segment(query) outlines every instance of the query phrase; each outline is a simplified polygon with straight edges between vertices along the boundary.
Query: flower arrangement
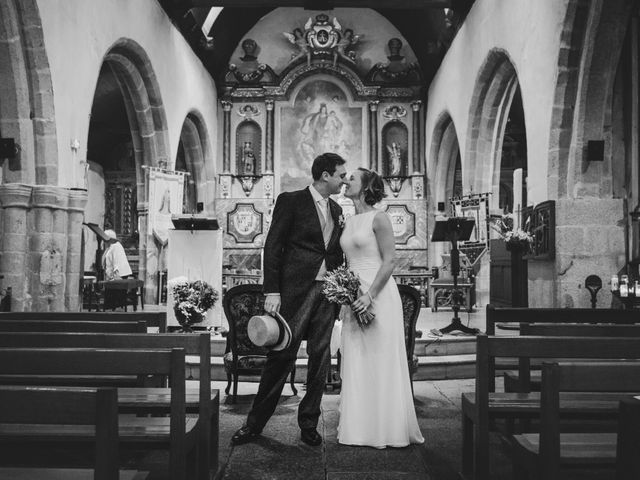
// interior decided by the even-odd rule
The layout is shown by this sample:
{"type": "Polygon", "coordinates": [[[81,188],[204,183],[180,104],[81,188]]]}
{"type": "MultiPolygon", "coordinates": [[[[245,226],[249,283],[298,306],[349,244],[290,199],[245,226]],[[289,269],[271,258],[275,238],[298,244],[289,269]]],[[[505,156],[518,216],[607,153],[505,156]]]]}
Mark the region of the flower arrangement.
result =
{"type": "Polygon", "coordinates": [[[191,325],[202,322],[205,313],[214,306],[219,297],[219,293],[210,285],[202,280],[190,281],[185,277],[177,277],[168,281],[168,287],[172,293],[174,301],[173,309],[178,321],[182,326],[184,331],[191,331],[191,325]]]}
{"type": "MultiPolygon", "coordinates": [[[[358,298],[361,284],[357,275],[345,266],[341,266],[326,274],[324,278],[323,293],[329,302],[341,305],[351,305],[358,298]]],[[[367,311],[357,315],[358,324],[363,327],[369,324],[376,316],[371,312],[367,311]]]]}
{"type": "Polygon", "coordinates": [[[501,218],[497,219],[492,222],[492,227],[499,235],[501,239],[505,242],[507,250],[519,249],[526,253],[530,252],[534,239],[532,235],[526,230],[519,228],[513,228],[514,219],[512,214],[504,214],[501,218]]]}

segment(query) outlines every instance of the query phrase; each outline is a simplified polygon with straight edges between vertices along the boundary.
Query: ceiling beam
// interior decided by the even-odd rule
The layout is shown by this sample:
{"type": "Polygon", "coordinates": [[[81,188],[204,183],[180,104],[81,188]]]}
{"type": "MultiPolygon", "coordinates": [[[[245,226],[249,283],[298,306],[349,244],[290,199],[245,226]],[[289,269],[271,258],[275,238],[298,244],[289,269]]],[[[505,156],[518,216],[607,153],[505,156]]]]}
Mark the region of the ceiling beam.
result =
{"type": "Polygon", "coordinates": [[[401,9],[418,10],[428,8],[450,8],[456,0],[182,0],[191,7],[228,7],[232,8],[299,7],[316,10],[322,10],[336,8],[370,8],[401,9]]]}

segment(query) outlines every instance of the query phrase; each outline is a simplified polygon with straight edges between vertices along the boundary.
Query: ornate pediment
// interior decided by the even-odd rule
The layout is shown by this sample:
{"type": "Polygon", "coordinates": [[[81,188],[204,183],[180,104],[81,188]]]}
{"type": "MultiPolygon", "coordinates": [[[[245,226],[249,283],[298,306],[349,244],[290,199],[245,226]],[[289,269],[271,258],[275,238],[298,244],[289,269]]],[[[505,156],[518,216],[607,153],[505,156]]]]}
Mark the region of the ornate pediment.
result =
{"type": "Polygon", "coordinates": [[[296,47],[296,51],[292,54],[290,63],[294,63],[301,58],[306,58],[307,65],[311,64],[312,57],[323,57],[331,60],[334,66],[340,60],[354,64],[356,60],[356,54],[352,49],[364,35],[356,35],[351,28],[343,29],[335,16],[330,23],[329,16],[325,14],[318,14],[314,20],[310,17],[304,26],[304,30],[299,27],[294,28],[292,32],[283,32],[286,38],[296,47]]]}

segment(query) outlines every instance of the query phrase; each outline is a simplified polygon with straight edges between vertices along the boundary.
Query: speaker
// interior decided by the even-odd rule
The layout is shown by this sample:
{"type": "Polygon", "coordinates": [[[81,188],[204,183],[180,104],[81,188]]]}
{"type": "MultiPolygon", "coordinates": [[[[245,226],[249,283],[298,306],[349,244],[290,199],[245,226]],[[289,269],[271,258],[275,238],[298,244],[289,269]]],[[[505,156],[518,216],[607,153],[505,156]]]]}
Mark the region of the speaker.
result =
{"type": "Polygon", "coordinates": [[[604,144],[605,144],[604,140],[590,140],[587,144],[587,161],[591,162],[592,161],[604,161],[604,144]]]}
{"type": "Polygon", "coordinates": [[[438,202],[437,205],[437,210],[440,212],[444,212],[445,208],[445,202],[438,202]]]}
{"type": "Polygon", "coordinates": [[[0,159],[11,159],[15,158],[17,154],[17,150],[14,138],[0,138],[0,159]]]}

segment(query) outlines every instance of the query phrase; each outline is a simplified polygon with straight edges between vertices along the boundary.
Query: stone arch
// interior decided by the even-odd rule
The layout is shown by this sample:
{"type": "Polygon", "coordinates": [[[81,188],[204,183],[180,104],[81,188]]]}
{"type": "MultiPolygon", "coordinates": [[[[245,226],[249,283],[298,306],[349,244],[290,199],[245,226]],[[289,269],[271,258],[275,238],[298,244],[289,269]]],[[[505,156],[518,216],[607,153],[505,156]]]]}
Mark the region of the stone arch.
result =
{"type": "Polygon", "coordinates": [[[203,202],[205,211],[213,212],[213,198],[206,198],[209,180],[211,177],[207,174],[206,165],[213,164],[210,141],[204,120],[200,112],[193,110],[186,117],[181,130],[180,139],[184,148],[186,165],[189,175],[187,182],[191,183],[195,189],[197,201],[203,202]]]}
{"type": "Polygon", "coordinates": [[[149,58],[143,48],[132,39],[119,39],[109,50],[103,59],[112,69],[119,83],[124,99],[133,142],[138,186],[138,206],[146,205],[147,200],[144,185],[145,176],[142,166],[168,166],[168,132],[166,115],[160,92],[159,84],[149,58]]]}
{"type": "Polygon", "coordinates": [[[558,78],[551,124],[549,152],[549,195],[555,198],[593,196],[603,198],[612,196],[612,138],[611,134],[612,98],[613,87],[632,4],[630,0],[595,1],[571,0],[565,18],[558,61],[558,78]],[[586,163],[586,141],[605,139],[605,161],[586,163]]]}
{"type": "Polygon", "coordinates": [[[0,132],[5,137],[13,138],[20,147],[20,151],[15,160],[3,164],[3,183],[15,182],[56,185],[58,181],[58,153],[53,92],[50,69],[45,47],[40,16],[36,0],[9,0],[0,2],[0,90],[0,132]]]}
{"type": "Polygon", "coordinates": [[[148,237],[148,189],[146,183],[145,166],[165,167],[169,165],[167,119],[157,78],[148,55],[140,45],[131,39],[121,38],[110,47],[104,57],[103,63],[109,66],[115,77],[121,90],[131,135],[136,176],[136,192],[139,232],[138,250],[139,254],[138,277],[144,280],[147,298],[153,298],[157,283],[156,272],[158,268],[158,248],[148,237]]]}
{"type": "Polygon", "coordinates": [[[457,159],[460,154],[460,150],[458,138],[454,123],[448,112],[443,112],[436,123],[434,131],[430,154],[430,157],[435,164],[435,172],[433,190],[434,194],[433,198],[435,206],[439,202],[444,202],[447,207],[449,199],[453,196],[455,168],[457,159]]]}
{"type": "MultiPolygon", "coordinates": [[[[469,112],[469,118],[463,165],[463,183],[465,188],[478,193],[497,190],[500,186],[495,180],[499,178],[502,142],[512,99],[518,85],[517,73],[513,63],[506,52],[500,49],[490,51],[478,75],[469,112]]],[[[497,195],[491,195],[491,209],[497,200],[497,195]]]]}

